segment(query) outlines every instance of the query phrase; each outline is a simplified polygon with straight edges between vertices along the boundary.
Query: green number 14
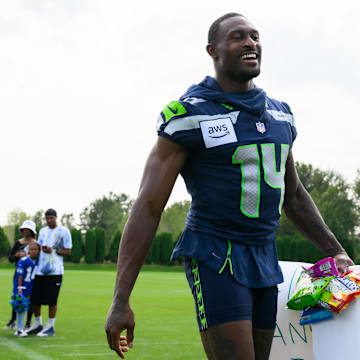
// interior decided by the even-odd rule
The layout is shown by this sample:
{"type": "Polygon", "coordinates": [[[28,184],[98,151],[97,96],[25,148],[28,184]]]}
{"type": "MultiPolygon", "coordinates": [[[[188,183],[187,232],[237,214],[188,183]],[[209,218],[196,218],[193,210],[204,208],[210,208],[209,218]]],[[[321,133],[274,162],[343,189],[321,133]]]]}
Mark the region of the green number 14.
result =
{"type": "MultiPolygon", "coordinates": [[[[249,217],[255,218],[259,218],[260,196],[260,182],[261,184],[260,158],[258,148],[255,143],[250,145],[238,146],[232,157],[232,164],[240,164],[242,176],[242,188],[240,208],[243,214],[249,217]]],[[[285,187],[284,177],[285,173],[285,166],[289,150],[289,144],[281,144],[281,150],[280,171],[277,171],[276,160],[275,144],[271,143],[269,144],[261,144],[262,164],[264,175],[264,180],[270,187],[281,190],[281,195],[278,207],[279,214],[281,214],[281,210],[284,199],[285,187]]]]}

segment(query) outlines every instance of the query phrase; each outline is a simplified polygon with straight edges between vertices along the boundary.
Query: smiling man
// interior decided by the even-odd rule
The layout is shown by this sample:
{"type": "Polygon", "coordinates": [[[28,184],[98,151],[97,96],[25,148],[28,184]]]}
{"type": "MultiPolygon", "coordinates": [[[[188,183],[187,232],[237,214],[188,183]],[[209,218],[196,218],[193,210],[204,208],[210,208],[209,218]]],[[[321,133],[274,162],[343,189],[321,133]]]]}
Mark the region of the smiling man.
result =
{"type": "Polygon", "coordinates": [[[183,177],[192,200],[184,231],[171,257],[186,256],[185,271],[194,299],[198,324],[204,349],[209,359],[216,360],[265,360],[269,357],[276,319],[277,305],[277,286],[283,279],[277,256],[275,234],[282,209],[296,226],[328,256],[333,256],[341,272],[353,263],[324,222],[315,205],[298,178],[292,154],[292,147],[297,134],[292,112],[286,103],[268,97],[264,91],[254,85],[253,78],[259,75],[262,49],[257,28],[245,17],[235,12],[220,17],[211,25],[206,49],[214,63],[215,77],[207,77],[199,84],[191,86],[181,98],[168,104],[161,113],[157,125],[159,137],[147,161],[138,197],[125,228],[119,251],[117,279],[114,295],[105,326],[110,346],[121,358],[133,343],[134,315],[129,303],[129,298],[141,267],[151,246],[161,215],[179,172],[183,177]],[[120,337],[123,330],[127,331],[126,337],[120,337]]]}

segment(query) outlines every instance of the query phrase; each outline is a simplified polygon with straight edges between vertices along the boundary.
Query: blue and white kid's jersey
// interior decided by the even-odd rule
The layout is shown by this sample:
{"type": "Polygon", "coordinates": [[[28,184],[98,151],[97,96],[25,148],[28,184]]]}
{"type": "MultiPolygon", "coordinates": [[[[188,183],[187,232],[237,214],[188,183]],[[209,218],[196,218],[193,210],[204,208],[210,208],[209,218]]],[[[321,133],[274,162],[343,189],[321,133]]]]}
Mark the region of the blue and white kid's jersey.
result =
{"type": "Polygon", "coordinates": [[[38,263],[38,259],[34,260],[27,256],[25,256],[19,260],[16,266],[15,276],[13,284],[13,293],[16,294],[18,293],[18,282],[19,276],[23,276],[22,283],[22,294],[25,296],[30,296],[34,278],[35,277],[36,269],[38,263]]]}
{"type": "MultiPolygon", "coordinates": [[[[157,125],[158,135],[178,144],[188,151],[188,158],[181,172],[192,201],[186,222],[187,229],[240,244],[260,246],[274,243],[276,230],[284,198],[285,188],[284,178],[286,161],[296,135],[293,116],[287,104],[267,97],[264,91],[256,87],[248,92],[241,94],[224,93],[213,78],[207,77],[201,84],[192,86],[180,100],[171,102],[160,114],[157,125]]],[[[196,244],[178,244],[178,246],[189,249],[196,244]]],[[[180,251],[177,255],[189,255],[189,251],[180,251]]]]}
{"type": "Polygon", "coordinates": [[[56,254],[56,250],[63,248],[70,249],[72,248],[72,243],[71,234],[69,230],[64,226],[58,225],[56,228],[52,229],[47,226],[43,228],[39,231],[38,243],[42,246],[46,245],[52,249],[52,253],[48,254],[43,251],[40,252],[39,263],[37,270],[36,275],[62,275],[64,272],[63,257],[56,254]],[[45,265],[52,265],[48,268],[52,270],[46,274],[42,272],[45,266],[45,265]]]}

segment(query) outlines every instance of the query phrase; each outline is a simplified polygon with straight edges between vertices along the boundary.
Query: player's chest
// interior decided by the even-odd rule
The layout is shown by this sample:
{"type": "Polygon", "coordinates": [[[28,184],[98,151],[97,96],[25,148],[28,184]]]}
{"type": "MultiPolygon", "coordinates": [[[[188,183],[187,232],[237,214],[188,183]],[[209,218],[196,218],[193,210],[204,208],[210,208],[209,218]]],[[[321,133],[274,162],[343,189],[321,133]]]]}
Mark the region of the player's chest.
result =
{"type": "Polygon", "coordinates": [[[48,231],[43,233],[42,233],[39,239],[40,242],[44,245],[46,245],[51,247],[59,241],[60,236],[58,232],[54,231],[48,231]]]}
{"type": "Polygon", "coordinates": [[[268,146],[272,146],[275,152],[280,152],[282,146],[292,147],[292,138],[290,126],[287,122],[272,120],[269,115],[263,121],[251,116],[241,116],[241,113],[235,122],[230,118],[224,117],[200,122],[200,127],[199,140],[202,144],[201,149],[198,156],[205,160],[224,162],[232,161],[234,154],[240,150],[242,152],[260,152],[268,146]]]}

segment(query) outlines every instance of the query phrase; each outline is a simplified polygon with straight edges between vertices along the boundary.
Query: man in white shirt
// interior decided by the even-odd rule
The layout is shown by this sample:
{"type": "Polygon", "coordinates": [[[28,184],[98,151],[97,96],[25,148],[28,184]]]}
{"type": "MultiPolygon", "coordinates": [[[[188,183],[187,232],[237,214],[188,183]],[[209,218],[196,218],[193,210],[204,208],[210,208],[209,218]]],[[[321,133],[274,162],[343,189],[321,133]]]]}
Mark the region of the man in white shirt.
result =
{"type": "Polygon", "coordinates": [[[72,242],[70,231],[65,227],[57,224],[57,212],[53,209],[48,209],[45,213],[47,226],[41,229],[39,233],[38,242],[41,247],[39,262],[30,299],[35,317],[34,325],[27,331],[27,335],[36,334],[43,337],[55,335],[55,330],[54,326],[57,309],[57,301],[62,281],[62,277],[64,273],[63,256],[68,256],[71,254],[72,242]],[[49,305],[49,317],[47,323],[43,329],[41,315],[41,305],[49,305]]]}

